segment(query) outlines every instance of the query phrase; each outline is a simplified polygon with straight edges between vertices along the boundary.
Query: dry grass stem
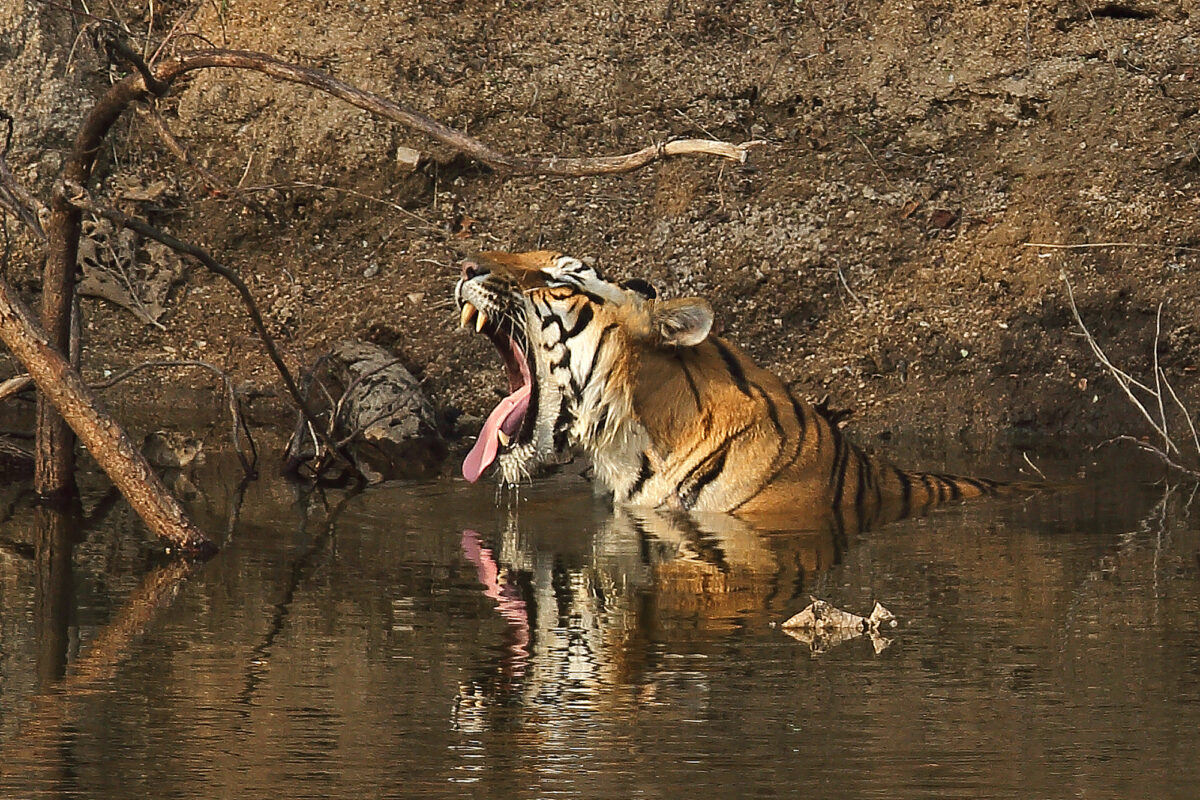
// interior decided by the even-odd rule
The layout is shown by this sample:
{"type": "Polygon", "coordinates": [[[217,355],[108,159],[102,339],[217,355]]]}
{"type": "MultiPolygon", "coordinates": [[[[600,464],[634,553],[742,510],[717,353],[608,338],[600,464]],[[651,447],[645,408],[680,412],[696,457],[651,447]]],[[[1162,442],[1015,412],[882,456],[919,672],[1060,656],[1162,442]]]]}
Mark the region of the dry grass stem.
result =
{"type": "Polygon", "coordinates": [[[1161,315],[1163,303],[1158,304],[1153,351],[1154,388],[1149,387],[1115,365],[1108,357],[1083,321],[1079,312],[1070,280],[1064,271],[1059,274],[1065,285],[1072,314],[1076,323],[1096,358],[1111,374],[1130,402],[1139,412],[1163,442],[1161,448],[1131,436],[1125,435],[1116,437],[1113,441],[1131,441],[1143,450],[1155,455],[1171,468],[1194,477],[1200,477],[1200,472],[1179,462],[1172,454],[1181,458],[1182,452],[1170,436],[1166,406],[1163,395],[1164,389],[1170,396],[1188,424],[1195,448],[1194,456],[1200,465],[1200,439],[1190,412],[1174,390],[1159,362],[1157,353],[1161,335],[1161,315]],[[1134,387],[1152,397],[1157,406],[1158,420],[1153,416],[1146,406],[1134,393],[1134,387]]]}
{"type": "Polygon", "coordinates": [[[1033,242],[1025,242],[1022,246],[1042,249],[1061,250],[1078,250],[1108,248],[1129,248],[1154,249],[1187,252],[1200,252],[1200,248],[1158,243],[1146,243],[1123,241],[1110,241],[1106,242],[1068,244],[1033,242]]]}

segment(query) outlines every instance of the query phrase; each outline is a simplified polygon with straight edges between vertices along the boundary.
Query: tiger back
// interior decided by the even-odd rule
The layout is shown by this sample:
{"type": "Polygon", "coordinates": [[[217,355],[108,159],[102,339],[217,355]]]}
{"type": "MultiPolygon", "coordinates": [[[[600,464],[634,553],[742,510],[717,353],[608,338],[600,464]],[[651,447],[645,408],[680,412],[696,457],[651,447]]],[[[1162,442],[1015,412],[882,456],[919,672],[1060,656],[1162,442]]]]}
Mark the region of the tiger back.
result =
{"type": "Polygon", "coordinates": [[[760,516],[785,515],[799,509],[831,509],[865,527],[923,512],[949,501],[995,493],[1004,485],[988,480],[900,470],[849,442],[831,414],[796,396],[776,375],[756,365],[739,348],[713,333],[713,307],[700,296],[662,300],[645,280],[612,283],[577,259],[547,250],[524,253],[484,252],[464,262],[456,293],[462,322],[493,341],[505,364],[510,393],[492,410],[463,466],[463,475],[472,482],[494,463],[504,482],[516,483],[532,476],[541,465],[560,462],[579,450],[591,460],[596,480],[622,505],[760,516]]]}

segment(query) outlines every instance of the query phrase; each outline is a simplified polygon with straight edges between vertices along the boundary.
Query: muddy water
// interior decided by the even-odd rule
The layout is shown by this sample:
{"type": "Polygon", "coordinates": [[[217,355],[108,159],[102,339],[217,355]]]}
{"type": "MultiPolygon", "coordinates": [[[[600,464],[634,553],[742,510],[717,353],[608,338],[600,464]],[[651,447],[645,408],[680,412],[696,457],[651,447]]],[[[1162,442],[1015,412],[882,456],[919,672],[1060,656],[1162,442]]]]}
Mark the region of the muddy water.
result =
{"type": "Polygon", "coordinates": [[[759,530],[721,518],[690,520],[615,515],[577,478],[555,478],[511,497],[458,481],[381,487],[356,495],[298,496],[284,484],[262,480],[237,497],[227,476],[208,477],[189,492],[197,516],[224,541],[221,555],[190,573],[155,556],[120,503],[107,506],[98,488],[85,501],[86,521],[67,520],[57,561],[47,545],[35,559],[31,545],[54,541],[55,522],[18,509],[0,533],[0,797],[754,797],[1195,797],[1200,778],[1200,504],[1186,487],[1132,487],[1097,479],[1055,495],[971,505],[863,534],[814,520],[805,530],[759,530]],[[794,637],[775,625],[807,604],[810,593],[862,614],[880,599],[900,620],[896,628],[839,642],[794,637]]]}

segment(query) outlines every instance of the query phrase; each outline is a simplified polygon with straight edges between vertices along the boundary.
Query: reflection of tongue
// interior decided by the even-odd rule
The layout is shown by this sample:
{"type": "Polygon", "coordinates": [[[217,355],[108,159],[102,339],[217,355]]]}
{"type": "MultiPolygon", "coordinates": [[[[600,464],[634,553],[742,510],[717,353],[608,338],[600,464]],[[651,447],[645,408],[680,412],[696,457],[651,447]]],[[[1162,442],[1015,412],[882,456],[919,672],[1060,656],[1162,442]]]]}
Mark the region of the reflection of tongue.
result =
{"type": "Polygon", "coordinates": [[[527,382],[520,388],[502,400],[490,414],[483,426],[476,443],[464,460],[462,467],[463,476],[470,482],[475,482],[486,468],[495,460],[499,445],[499,430],[511,436],[515,435],[517,427],[528,409],[532,383],[527,382]]]}

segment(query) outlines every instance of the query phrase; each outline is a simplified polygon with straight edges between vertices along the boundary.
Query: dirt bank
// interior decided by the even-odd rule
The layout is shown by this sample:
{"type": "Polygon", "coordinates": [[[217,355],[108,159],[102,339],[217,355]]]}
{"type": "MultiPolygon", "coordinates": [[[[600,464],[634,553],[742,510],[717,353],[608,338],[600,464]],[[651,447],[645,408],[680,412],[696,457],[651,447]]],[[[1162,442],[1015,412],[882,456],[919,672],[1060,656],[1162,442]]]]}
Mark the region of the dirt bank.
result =
{"type": "MultiPolygon", "coordinates": [[[[159,107],[195,158],[272,210],[279,224],[213,193],[169,156],[143,116],[122,124],[97,174],[108,196],[151,196],[129,202],[180,237],[202,244],[244,273],[296,365],[345,337],[364,337],[396,349],[465,433],[493,401],[501,373],[488,344],[458,331],[449,296],[460,257],[477,249],[551,247],[592,259],[614,276],[644,275],[669,294],[702,293],[712,298],[725,333],[806,393],[856,411],[854,425],[865,442],[885,433],[951,435],[972,449],[1003,448],[1046,433],[1101,437],[1144,430],[1077,333],[1059,273],[1070,275],[1084,319],[1116,361],[1149,378],[1156,309],[1164,302],[1158,359],[1186,403],[1200,408],[1200,279],[1200,46],[1195,2],[765,2],[529,3],[242,0],[203,5],[116,3],[111,12],[133,31],[159,38],[178,21],[182,47],[201,41],[267,52],[321,68],[516,153],[617,154],[675,135],[769,140],[745,166],[681,158],[621,178],[514,179],[493,175],[414,135],[311,91],[225,71],[203,74],[159,107]],[[402,147],[419,149],[425,160],[415,172],[396,156],[402,147]],[[1135,243],[1051,250],[1032,243],[1093,245],[1135,243]]],[[[204,358],[252,382],[277,383],[231,290],[192,268],[168,298],[159,329],[104,301],[85,300],[86,367],[92,375],[158,356],[204,358]]],[[[30,1],[37,18],[44,81],[76,96],[108,80],[84,44],[69,53],[83,19],[30,1]]],[[[24,121],[12,157],[22,178],[45,192],[65,125],[80,105],[8,105],[24,121]]],[[[204,373],[179,373],[125,386],[126,400],[142,406],[167,380],[215,389],[204,373]]],[[[38,279],[25,263],[23,287],[35,293],[38,279]]]]}

